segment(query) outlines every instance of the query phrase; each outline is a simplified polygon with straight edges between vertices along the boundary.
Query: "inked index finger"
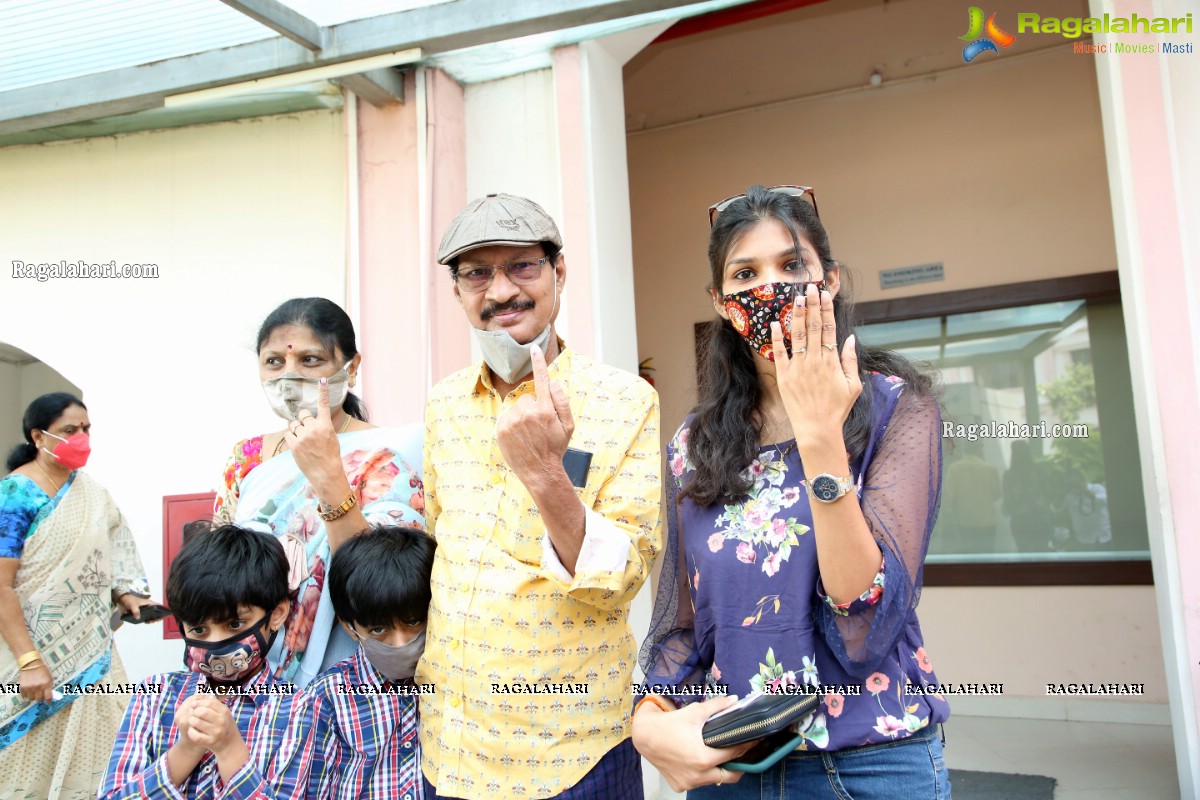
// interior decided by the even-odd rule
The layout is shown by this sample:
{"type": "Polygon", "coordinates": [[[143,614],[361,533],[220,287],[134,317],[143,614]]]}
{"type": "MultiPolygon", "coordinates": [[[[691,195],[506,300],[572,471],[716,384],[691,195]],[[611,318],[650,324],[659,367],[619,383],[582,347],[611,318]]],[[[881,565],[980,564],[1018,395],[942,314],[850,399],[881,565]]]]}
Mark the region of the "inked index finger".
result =
{"type": "Polygon", "coordinates": [[[318,418],[331,422],[331,415],[329,399],[329,390],[327,380],[323,378],[319,381],[318,390],[318,418]]]}
{"type": "Polygon", "coordinates": [[[545,358],[540,347],[535,345],[531,350],[536,400],[539,406],[548,407],[553,406],[550,389],[550,382],[545,358]]]}

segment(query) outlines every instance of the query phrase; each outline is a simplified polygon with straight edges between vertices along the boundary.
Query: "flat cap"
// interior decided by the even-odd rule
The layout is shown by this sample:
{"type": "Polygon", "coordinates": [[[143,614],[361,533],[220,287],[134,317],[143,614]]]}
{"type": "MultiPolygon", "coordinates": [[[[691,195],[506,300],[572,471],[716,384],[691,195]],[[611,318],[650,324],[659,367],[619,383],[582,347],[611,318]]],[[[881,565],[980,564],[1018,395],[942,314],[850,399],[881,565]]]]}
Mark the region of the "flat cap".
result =
{"type": "Polygon", "coordinates": [[[526,198],[500,193],[487,195],[469,203],[452,221],[441,242],[436,255],[438,263],[446,265],[463,253],[478,247],[494,245],[521,246],[549,242],[562,249],[561,235],[555,222],[538,204],[526,198]]]}

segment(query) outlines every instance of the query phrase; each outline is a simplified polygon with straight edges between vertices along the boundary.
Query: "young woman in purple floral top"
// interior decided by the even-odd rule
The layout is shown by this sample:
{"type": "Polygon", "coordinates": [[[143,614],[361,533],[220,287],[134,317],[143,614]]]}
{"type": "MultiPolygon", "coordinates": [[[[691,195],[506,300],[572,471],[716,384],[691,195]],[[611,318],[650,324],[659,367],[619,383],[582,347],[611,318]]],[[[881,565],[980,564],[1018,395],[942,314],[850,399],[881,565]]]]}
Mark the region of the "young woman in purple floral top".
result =
{"type": "Polygon", "coordinates": [[[756,186],[710,209],[710,292],[719,317],[712,324],[698,406],[678,430],[668,450],[669,538],[652,627],[641,656],[648,686],[658,691],[639,704],[633,723],[634,743],[676,790],[693,789],[688,798],[949,798],[939,727],[950,712],[938,689],[916,615],[924,559],[938,506],[941,478],[940,413],[928,379],[899,355],[855,344],[843,280],[808,188],[756,186]],[[708,749],[700,739],[705,719],[735,702],[726,696],[700,702],[687,688],[705,686],[739,696],[796,685],[818,689],[823,701],[799,726],[801,747],[764,774],[741,774],[720,766],[750,748],[708,749]]]}

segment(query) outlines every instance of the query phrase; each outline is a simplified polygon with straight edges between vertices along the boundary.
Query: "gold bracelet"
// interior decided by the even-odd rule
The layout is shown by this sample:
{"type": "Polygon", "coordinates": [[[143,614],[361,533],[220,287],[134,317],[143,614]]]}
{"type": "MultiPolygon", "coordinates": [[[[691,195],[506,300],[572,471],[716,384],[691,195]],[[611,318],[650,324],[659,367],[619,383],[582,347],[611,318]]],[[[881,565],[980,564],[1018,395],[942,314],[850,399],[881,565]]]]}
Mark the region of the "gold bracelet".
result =
{"type": "Polygon", "coordinates": [[[354,508],[357,503],[356,496],[352,490],[350,494],[338,507],[331,505],[322,501],[318,501],[317,511],[320,517],[325,521],[332,521],[339,518],[354,508]]]}
{"type": "Polygon", "coordinates": [[[39,659],[31,662],[27,665],[20,668],[20,672],[29,671],[40,667],[45,668],[45,664],[39,659]]]}
{"type": "Polygon", "coordinates": [[[678,709],[669,707],[665,699],[655,694],[646,694],[635,706],[634,715],[643,704],[648,702],[658,707],[663,711],[668,713],[678,709]]]}
{"type": "Polygon", "coordinates": [[[17,658],[17,663],[19,668],[23,669],[28,665],[34,662],[42,660],[41,654],[36,650],[31,650],[22,655],[17,658]]]}

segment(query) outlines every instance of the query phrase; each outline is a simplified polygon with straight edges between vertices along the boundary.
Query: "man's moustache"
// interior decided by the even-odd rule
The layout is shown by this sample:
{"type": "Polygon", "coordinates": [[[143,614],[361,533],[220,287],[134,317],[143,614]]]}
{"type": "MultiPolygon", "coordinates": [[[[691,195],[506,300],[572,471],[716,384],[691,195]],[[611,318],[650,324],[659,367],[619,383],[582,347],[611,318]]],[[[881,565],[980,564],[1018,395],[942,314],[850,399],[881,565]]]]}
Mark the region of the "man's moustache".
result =
{"type": "Polygon", "coordinates": [[[481,312],[481,319],[485,321],[498,313],[503,313],[511,311],[521,311],[533,309],[536,304],[532,301],[522,301],[509,303],[501,306],[499,305],[486,308],[481,312]]]}

